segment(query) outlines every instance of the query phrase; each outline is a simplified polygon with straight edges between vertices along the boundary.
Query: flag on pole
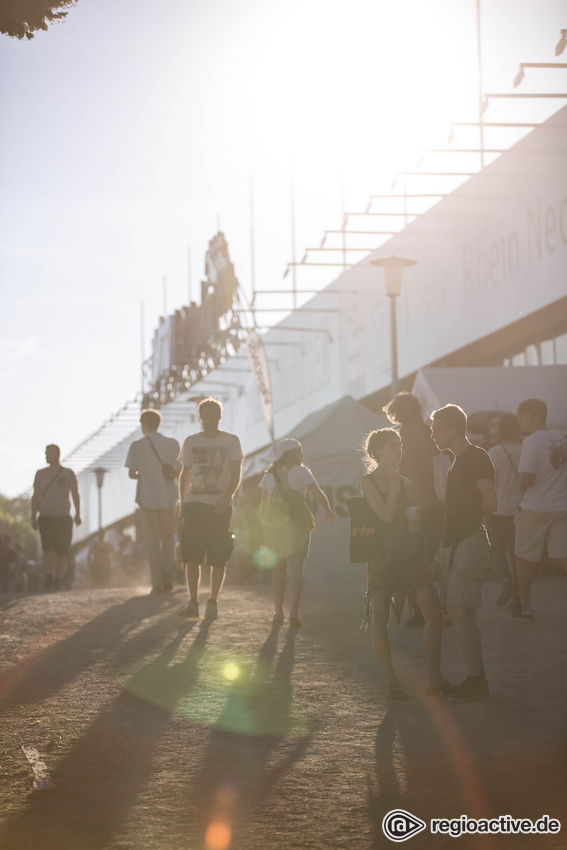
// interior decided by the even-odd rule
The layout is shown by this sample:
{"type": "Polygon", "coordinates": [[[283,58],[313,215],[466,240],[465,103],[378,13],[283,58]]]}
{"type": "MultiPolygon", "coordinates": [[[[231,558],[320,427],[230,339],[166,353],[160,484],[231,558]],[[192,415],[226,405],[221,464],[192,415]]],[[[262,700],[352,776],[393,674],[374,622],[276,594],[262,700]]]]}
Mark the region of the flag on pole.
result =
{"type": "Polygon", "coordinates": [[[270,435],[272,443],[275,444],[274,418],[269,367],[266,350],[262,339],[256,331],[250,331],[245,343],[247,353],[260,397],[263,413],[270,435]]]}

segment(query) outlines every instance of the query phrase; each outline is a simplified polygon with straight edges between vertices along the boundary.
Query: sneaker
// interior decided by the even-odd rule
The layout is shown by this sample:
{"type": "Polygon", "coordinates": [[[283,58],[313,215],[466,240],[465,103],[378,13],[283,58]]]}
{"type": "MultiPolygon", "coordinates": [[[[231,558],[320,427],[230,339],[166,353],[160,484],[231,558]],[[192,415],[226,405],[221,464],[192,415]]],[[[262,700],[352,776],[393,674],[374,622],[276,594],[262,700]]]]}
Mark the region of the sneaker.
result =
{"type": "Polygon", "coordinates": [[[149,595],[153,595],[162,593],[162,586],[160,585],[153,585],[149,595]]]}
{"type": "Polygon", "coordinates": [[[191,600],[186,605],[180,612],[180,616],[186,617],[192,619],[199,619],[199,609],[198,602],[191,600]]]}
{"type": "Polygon", "coordinates": [[[496,606],[502,607],[506,605],[513,596],[513,588],[512,583],[510,579],[506,579],[503,583],[500,595],[496,601],[496,606]]]}
{"type": "Polygon", "coordinates": [[[513,594],[510,600],[509,607],[511,617],[517,617],[521,615],[522,609],[521,600],[519,594],[513,594]]]}
{"type": "Polygon", "coordinates": [[[457,691],[459,686],[443,678],[441,681],[440,685],[428,687],[426,691],[428,695],[449,695],[457,691]]]}
{"type": "Polygon", "coordinates": [[[218,605],[217,601],[209,599],[206,606],[205,619],[208,620],[216,620],[218,616],[218,605]]]}
{"type": "Polygon", "coordinates": [[[272,620],[272,624],[275,625],[279,625],[283,624],[284,620],[284,616],[283,613],[274,613],[272,620]]]}
{"type": "Polygon", "coordinates": [[[289,618],[291,628],[292,627],[299,628],[303,625],[302,624],[301,620],[297,612],[291,612],[289,618]]]}
{"type": "Polygon", "coordinates": [[[162,583],[161,590],[162,592],[167,593],[172,591],[173,589],[173,581],[169,578],[164,578],[162,583]]]}
{"type": "Polygon", "coordinates": [[[448,698],[450,702],[459,702],[472,701],[486,698],[489,694],[489,686],[485,679],[478,676],[473,677],[467,677],[448,698]]]}
{"type": "Polygon", "coordinates": [[[521,620],[527,622],[534,622],[534,616],[531,609],[521,609],[515,608],[510,612],[510,616],[512,619],[521,620]]]}

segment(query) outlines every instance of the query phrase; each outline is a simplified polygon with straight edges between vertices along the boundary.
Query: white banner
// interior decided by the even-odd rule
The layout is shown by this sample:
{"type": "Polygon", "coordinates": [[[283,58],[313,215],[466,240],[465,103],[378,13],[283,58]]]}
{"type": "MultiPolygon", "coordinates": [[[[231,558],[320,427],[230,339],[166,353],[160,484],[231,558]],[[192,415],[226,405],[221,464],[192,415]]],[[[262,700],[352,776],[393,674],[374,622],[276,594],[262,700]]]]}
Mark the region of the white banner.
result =
{"type": "Polygon", "coordinates": [[[260,398],[264,416],[270,435],[272,443],[275,443],[274,418],[270,379],[269,366],[266,350],[263,342],[261,338],[255,331],[251,331],[248,336],[245,342],[246,349],[260,398]]]}

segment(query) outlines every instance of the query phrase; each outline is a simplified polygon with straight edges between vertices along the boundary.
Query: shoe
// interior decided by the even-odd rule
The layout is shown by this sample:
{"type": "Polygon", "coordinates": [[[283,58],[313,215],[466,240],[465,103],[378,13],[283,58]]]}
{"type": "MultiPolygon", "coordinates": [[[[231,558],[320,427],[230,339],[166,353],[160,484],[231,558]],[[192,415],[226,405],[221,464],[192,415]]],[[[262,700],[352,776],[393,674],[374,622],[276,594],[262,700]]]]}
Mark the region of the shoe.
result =
{"type": "Polygon", "coordinates": [[[527,622],[534,622],[534,616],[531,609],[522,609],[520,606],[520,609],[516,608],[510,612],[510,618],[527,622]]]}
{"type": "Polygon", "coordinates": [[[387,685],[387,694],[389,699],[393,700],[397,700],[401,701],[408,700],[408,695],[401,685],[397,679],[392,679],[387,685]]]}
{"type": "Polygon", "coordinates": [[[44,592],[51,591],[53,588],[53,578],[50,574],[46,575],[44,580],[43,589],[44,592]]]}
{"type": "Polygon", "coordinates": [[[199,619],[199,609],[198,602],[190,600],[183,609],[179,612],[181,616],[192,619],[199,619]]]}
{"type": "Polygon", "coordinates": [[[206,608],[205,615],[204,619],[209,620],[216,620],[218,616],[218,602],[210,599],[207,602],[206,608]]]}
{"type": "Polygon", "coordinates": [[[171,592],[173,589],[173,582],[172,580],[168,578],[164,578],[163,583],[162,581],[161,591],[165,593],[171,592]]]}
{"type": "Polygon", "coordinates": [[[152,586],[152,588],[149,595],[153,595],[162,593],[162,586],[160,585],[154,585],[156,586],[152,586]]]}
{"type": "Polygon", "coordinates": [[[291,612],[289,618],[290,626],[296,628],[301,628],[302,624],[301,620],[299,616],[296,612],[291,612]]]}
{"type": "Polygon", "coordinates": [[[513,594],[509,603],[510,617],[516,617],[521,615],[522,609],[521,600],[519,594],[513,594]]]}
{"type": "Polygon", "coordinates": [[[431,686],[426,689],[426,693],[429,695],[449,695],[455,692],[459,686],[443,678],[438,686],[431,686]]]}
{"type": "Polygon", "coordinates": [[[284,620],[284,616],[283,613],[274,613],[272,620],[272,624],[275,625],[279,625],[283,624],[284,620]]]}
{"type": "Polygon", "coordinates": [[[502,607],[506,605],[512,597],[514,595],[512,583],[510,579],[506,579],[503,583],[500,595],[496,601],[496,605],[502,607]]]}
{"type": "Polygon", "coordinates": [[[461,702],[479,700],[485,698],[489,695],[489,686],[485,679],[480,676],[469,677],[469,675],[456,689],[448,698],[450,702],[461,702]]]}

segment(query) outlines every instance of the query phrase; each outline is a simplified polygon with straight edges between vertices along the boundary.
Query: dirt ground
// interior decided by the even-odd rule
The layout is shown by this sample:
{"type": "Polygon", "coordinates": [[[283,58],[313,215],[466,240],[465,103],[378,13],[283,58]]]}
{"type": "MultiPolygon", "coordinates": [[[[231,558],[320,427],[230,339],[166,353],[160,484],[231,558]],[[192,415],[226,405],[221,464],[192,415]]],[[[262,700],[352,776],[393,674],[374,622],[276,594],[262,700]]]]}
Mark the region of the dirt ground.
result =
{"type": "MultiPolygon", "coordinates": [[[[5,850],[228,850],[368,850],[396,845],[382,834],[382,820],[390,810],[401,808],[421,818],[496,817],[538,818],[545,814],[565,822],[557,835],[432,835],[428,828],[408,840],[411,848],[528,848],[548,850],[567,847],[567,674],[567,579],[557,576],[541,578],[534,584],[535,623],[516,622],[495,606],[498,584],[487,582],[480,616],[491,695],[486,701],[457,705],[426,695],[421,630],[390,624],[395,663],[411,697],[407,703],[388,703],[367,633],[357,634],[363,614],[364,570],[351,567],[344,582],[304,588],[303,629],[272,628],[269,586],[225,587],[216,623],[188,622],[177,615],[186,595],[180,587],[171,595],[147,596],[147,589],[78,590],[58,594],[0,598],[1,825],[0,846],[5,850]],[[32,771],[21,745],[37,749],[55,787],[34,792],[32,771]]],[[[444,630],[444,673],[459,682],[464,672],[451,627],[444,630]]]]}

